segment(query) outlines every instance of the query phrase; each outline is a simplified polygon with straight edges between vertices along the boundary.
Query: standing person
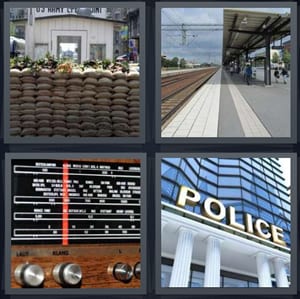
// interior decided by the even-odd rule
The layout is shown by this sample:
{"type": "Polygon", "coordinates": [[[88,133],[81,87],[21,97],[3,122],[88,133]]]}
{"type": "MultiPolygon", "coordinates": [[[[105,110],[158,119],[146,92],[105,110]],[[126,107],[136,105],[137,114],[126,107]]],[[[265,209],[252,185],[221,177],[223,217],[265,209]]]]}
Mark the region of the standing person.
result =
{"type": "Polygon", "coordinates": [[[282,67],[281,72],[281,74],[283,78],[283,83],[286,84],[287,84],[287,79],[289,75],[288,76],[288,71],[284,68],[286,67],[282,67]]]}
{"type": "Polygon", "coordinates": [[[275,67],[274,74],[274,78],[275,76],[276,83],[278,83],[278,79],[280,78],[280,75],[278,67],[275,67]]]}
{"type": "Polygon", "coordinates": [[[249,62],[246,66],[245,72],[246,80],[247,84],[250,85],[250,81],[252,76],[252,68],[249,62]]]}
{"type": "Polygon", "coordinates": [[[230,68],[230,73],[232,77],[234,70],[234,69],[233,65],[231,65],[230,68]]]}

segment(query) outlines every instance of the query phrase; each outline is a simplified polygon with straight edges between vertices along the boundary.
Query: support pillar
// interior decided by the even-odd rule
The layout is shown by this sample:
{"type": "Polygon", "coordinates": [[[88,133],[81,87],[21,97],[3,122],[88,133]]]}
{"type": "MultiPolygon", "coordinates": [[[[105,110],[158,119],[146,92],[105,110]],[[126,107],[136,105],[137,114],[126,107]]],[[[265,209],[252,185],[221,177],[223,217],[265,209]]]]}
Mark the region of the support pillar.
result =
{"type": "Polygon", "coordinates": [[[283,260],[277,257],[273,260],[275,270],[275,274],[277,287],[289,287],[289,283],[287,277],[286,271],[285,264],[283,260]]]}
{"type": "Polygon", "coordinates": [[[272,287],[271,276],[269,263],[267,255],[261,252],[259,252],[256,256],[257,273],[258,277],[259,287],[272,287]]]}
{"type": "Polygon", "coordinates": [[[163,232],[163,231],[168,222],[162,219],[161,222],[161,237],[163,232]]]}
{"type": "Polygon", "coordinates": [[[191,263],[194,240],[196,233],[183,227],[179,229],[179,234],[176,249],[175,257],[169,287],[188,287],[188,283],[190,274],[190,267],[191,263]]]}
{"type": "Polygon", "coordinates": [[[266,59],[265,62],[265,71],[264,69],[265,75],[265,85],[270,86],[271,84],[271,62],[270,51],[271,35],[269,34],[267,34],[265,38],[266,59]]]}
{"type": "Polygon", "coordinates": [[[221,240],[218,239],[214,237],[208,237],[207,241],[206,252],[205,268],[204,279],[204,287],[220,287],[220,278],[221,256],[221,240]]]}

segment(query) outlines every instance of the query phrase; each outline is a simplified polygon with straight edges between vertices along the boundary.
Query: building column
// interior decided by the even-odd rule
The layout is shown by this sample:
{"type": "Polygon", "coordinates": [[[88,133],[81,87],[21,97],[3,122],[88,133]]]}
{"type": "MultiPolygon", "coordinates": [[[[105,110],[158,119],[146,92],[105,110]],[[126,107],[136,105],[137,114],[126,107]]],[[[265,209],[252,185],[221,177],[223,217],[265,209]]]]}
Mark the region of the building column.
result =
{"type": "Polygon", "coordinates": [[[285,265],[284,260],[283,260],[280,258],[276,257],[273,261],[274,262],[275,274],[277,287],[289,287],[289,283],[287,277],[285,265]]]}
{"type": "Polygon", "coordinates": [[[177,242],[175,257],[172,271],[171,276],[169,287],[188,287],[188,283],[190,274],[190,267],[191,263],[194,240],[196,233],[188,229],[181,227],[179,230],[179,234],[177,242]]]}
{"type": "Polygon", "coordinates": [[[261,252],[259,252],[256,256],[257,273],[258,275],[259,287],[272,287],[271,276],[269,263],[267,255],[261,252]]]}
{"type": "Polygon", "coordinates": [[[162,237],[162,233],[165,227],[168,222],[167,221],[162,219],[161,222],[161,235],[162,237]]]}
{"type": "Polygon", "coordinates": [[[207,239],[206,254],[205,266],[204,283],[204,287],[220,287],[220,275],[221,253],[221,240],[214,237],[208,237],[207,239]]]}

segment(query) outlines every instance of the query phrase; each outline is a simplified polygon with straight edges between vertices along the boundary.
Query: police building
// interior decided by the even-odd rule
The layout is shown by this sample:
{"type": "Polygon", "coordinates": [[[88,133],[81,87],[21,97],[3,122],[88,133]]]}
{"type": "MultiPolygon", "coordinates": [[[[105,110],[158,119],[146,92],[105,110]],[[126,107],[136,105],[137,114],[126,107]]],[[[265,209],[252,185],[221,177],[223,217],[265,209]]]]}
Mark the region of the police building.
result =
{"type": "Polygon", "coordinates": [[[290,281],[291,243],[290,234],[291,228],[290,195],[282,173],[280,161],[276,158],[162,158],[161,168],[161,287],[290,287],[290,281]]]}

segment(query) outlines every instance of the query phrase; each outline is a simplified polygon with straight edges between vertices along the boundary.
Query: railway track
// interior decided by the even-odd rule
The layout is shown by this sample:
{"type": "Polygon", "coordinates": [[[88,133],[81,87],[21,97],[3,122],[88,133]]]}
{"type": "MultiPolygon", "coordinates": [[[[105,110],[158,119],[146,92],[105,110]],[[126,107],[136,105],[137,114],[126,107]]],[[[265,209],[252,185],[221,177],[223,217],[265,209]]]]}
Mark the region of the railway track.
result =
{"type": "Polygon", "coordinates": [[[218,68],[211,68],[207,69],[203,69],[198,71],[179,74],[162,78],[161,83],[161,114],[162,128],[164,128],[174,115],[178,111],[187,103],[193,93],[209,80],[216,72],[218,68]]]}

